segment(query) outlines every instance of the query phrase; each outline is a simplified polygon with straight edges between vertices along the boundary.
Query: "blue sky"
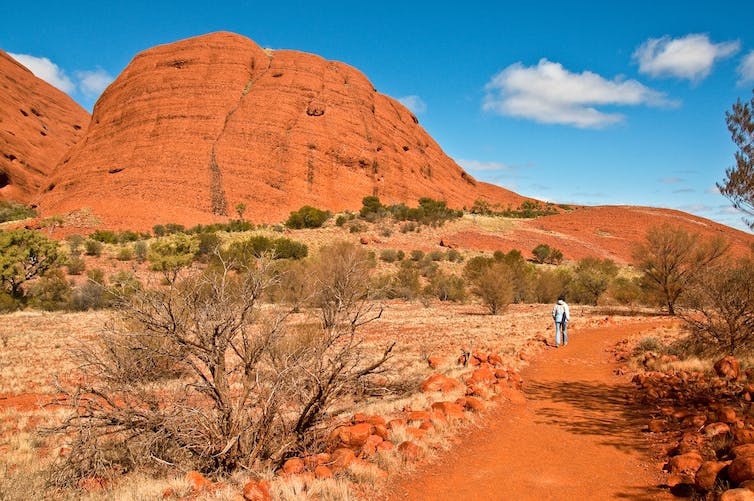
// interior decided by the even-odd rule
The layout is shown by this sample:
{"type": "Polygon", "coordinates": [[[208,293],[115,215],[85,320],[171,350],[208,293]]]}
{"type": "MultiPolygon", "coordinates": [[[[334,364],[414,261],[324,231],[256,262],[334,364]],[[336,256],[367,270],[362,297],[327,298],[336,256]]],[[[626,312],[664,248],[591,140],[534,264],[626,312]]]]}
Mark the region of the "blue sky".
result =
{"type": "Polygon", "coordinates": [[[447,4],[435,2],[212,2],[187,0],[179,2],[1,2],[0,46],[90,110],[102,90],[142,49],[223,29],[245,35],[264,47],[305,51],[350,64],[365,73],[379,91],[400,99],[415,111],[421,123],[446,152],[478,179],[492,182],[526,195],[556,202],[593,205],[630,204],[677,208],[745,230],[741,217],[714,188],[733,161],[734,149],[723,116],[737,99],[750,100],[754,86],[754,2],[648,1],[616,2],[474,2],[447,4]]]}

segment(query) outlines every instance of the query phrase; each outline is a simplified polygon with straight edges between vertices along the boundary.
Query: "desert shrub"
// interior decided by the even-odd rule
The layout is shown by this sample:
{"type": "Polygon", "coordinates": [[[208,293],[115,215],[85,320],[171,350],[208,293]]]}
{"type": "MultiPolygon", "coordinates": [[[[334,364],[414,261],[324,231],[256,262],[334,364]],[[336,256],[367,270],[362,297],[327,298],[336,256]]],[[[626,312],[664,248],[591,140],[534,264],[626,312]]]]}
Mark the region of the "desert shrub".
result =
{"type": "Polygon", "coordinates": [[[485,256],[474,256],[465,263],[463,274],[464,278],[469,282],[473,282],[479,278],[485,270],[491,266],[494,260],[485,256]]]}
{"type": "Polygon", "coordinates": [[[6,292],[16,300],[22,298],[24,283],[36,277],[44,275],[47,271],[56,267],[62,258],[57,241],[51,240],[36,231],[24,229],[16,229],[8,231],[0,231],[0,289],[6,292]]]}
{"type": "Polygon", "coordinates": [[[102,243],[110,244],[114,244],[118,243],[118,236],[114,231],[110,230],[97,230],[91,234],[89,238],[95,241],[102,243]]]}
{"type": "Polygon", "coordinates": [[[441,261],[445,258],[445,254],[441,251],[437,250],[433,250],[428,253],[428,257],[433,261],[438,262],[436,261],[441,261]]]}
{"type": "Polygon", "coordinates": [[[279,259],[290,259],[299,260],[308,256],[308,248],[305,244],[286,238],[278,238],[273,241],[273,248],[274,256],[279,259]]]}
{"type": "Polygon", "coordinates": [[[610,284],[607,293],[616,303],[623,305],[634,305],[642,302],[644,294],[641,287],[639,278],[616,277],[610,284]]]}
{"type": "Polygon", "coordinates": [[[392,234],[392,229],[388,228],[389,227],[385,227],[380,229],[380,236],[381,236],[386,238],[391,236],[392,234]]]}
{"type": "Polygon", "coordinates": [[[84,242],[85,254],[91,256],[100,256],[103,250],[103,246],[101,242],[92,239],[88,239],[84,242]]]}
{"type": "Polygon", "coordinates": [[[423,225],[440,226],[449,220],[462,217],[464,212],[448,208],[445,201],[440,201],[427,197],[421,197],[418,202],[418,207],[414,208],[410,208],[402,204],[390,206],[386,208],[396,221],[413,221],[423,225]]]}
{"type": "MultiPolygon", "coordinates": [[[[321,424],[337,402],[356,392],[368,376],[381,370],[391,357],[392,343],[372,356],[366,354],[358,328],[379,316],[380,311],[372,311],[363,303],[341,303],[329,328],[317,323],[288,325],[288,309],[262,308],[260,302],[275,275],[269,273],[269,262],[259,262],[239,274],[227,268],[213,267],[178,280],[166,288],[143,290],[121,305],[119,320],[111,324],[99,344],[83,352],[81,370],[94,377],[84,377],[79,386],[66,391],[72,414],[56,431],[74,438],[72,448],[52,475],[60,483],[69,485],[84,477],[113,477],[143,465],[172,464],[183,470],[230,472],[280,464],[288,455],[299,454],[321,442],[321,424]],[[149,367],[153,360],[159,361],[157,374],[180,375],[182,384],[163,385],[149,382],[155,378],[149,367]],[[97,461],[102,451],[116,451],[105,464],[97,461]],[[127,371],[137,358],[142,366],[127,371]]],[[[347,296],[361,298],[360,286],[354,296],[345,289],[338,289],[347,296]]],[[[347,252],[342,249],[337,254],[343,259],[347,252]]]]}
{"type": "Polygon", "coordinates": [[[539,303],[554,303],[559,297],[568,295],[569,288],[573,278],[571,273],[568,269],[562,268],[552,270],[538,270],[536,273],[533,288],[533,300],[539,303]]]}
{"type": "Polygon", "coordinates": [[[134,258],[134,254],[133,250],[130,246],[124,245],[119,248],[116,255],[116,258],[121,261],[129,261],[134,258]]]}
{"type": "Polygon", "coordinates": [[[141,263],[147,260],[149,247],[146,241],[140,240],[135,242],[133,247],[135,259],[140,263],[141,263]]]}
{"type": "Polygon", "coordinates": [[[729,259],[723,260],[712,266],[702,269],[695,278],[694,282],[688,292],[680,315],[696,335],[715,347],[716,351],[733,355],[736,354],[751,353],[754,348],[754,260],[750,257],[735,262],[729,259]]]}
{"type": "Polygon", "coordinates": [[[0,223],[11,221],[15,221],[24,219],[37,217],[36,211],[32,208],[22,204],[10,201],[0,201],[0,223]]]}
{"type": "Polygon", "coordinates": [[[418,230],[418,225],[414,222],[409,222],[402,224],[400,227],[400,232],[406,234],[404,233],[414,232],[418,230]]]}
{"type": "Polygon", "coordinates": [[[494,315],[504,311],[514,298],[514,290],[511,270],[507,264],[498,261],[483,269],[479,275],[472,281],[472,293],[479,297],[485,306],[489,309],[490,313],[494,315]]]}
{"type": "Polygon", "coordinates": [[[425,254],[422,250],[415,249],[410,252],[410,258],[411,260],[416,262],[420,261],[424,258],[425,254]]]}
{"type": "Polygon", "coordinates": [[[439,264],[429,259],[429,256],[425,256],[425,258],[415,263],[415,264],[421,276],[425,278],[430,279],[439,273],[439,264]]]}
{"type": "Polygon", "coordinates": [[[102,283],[91,280],[87,281],[73,288],[70,300],[70,309],[77,311],[83,311],[100,309],[106,307],[105,295],[106,297],[106,291],[105,287],[102,283]]]}
{"type": "Polygon", "coordinates": [[[234,262],[239,263],[247,264],[254,259],[266,254],[270,254],[274,259],[302,259],[308,255],[308,248],[305,244],[285,238],[272,239],[268,237],[260,235],[254,235],[242,241],[233,242],[228,249],[228,254],[234,262]]]}
{"type": "Polygon", "coordinates": [[[302,207],[298,210],[290,213],[289,218],[285,221],[285,226],[292,229],[313,228],[321,227],[327,219],[331,216],[330,212],[321,210],[307,205],[302,207]]]}
{"type": "Polygon", "coordinates": [[[405,259],[405,252],[402,250],[398,250],[396,254],[396,257],[398,261],[401,261],[405,259]]]}
{"type": "Polygon", "coordinates": [[[402,261],[396,272],[392,274],[386,274],[376,277],[371,288],[376,292],[377,296],[389,299],[401,299],[412,300],[418,297],[421,292],[421,284],[419,271],[413,265],[411,261],[402,261]]]}
{"type": "Polygon", "coordinates": [[[190,265],[193,261],[199,248],[199,243],[197,238],[179,233],[157,239],[151,243],[148,253],[148,260],[150,261],[152,270],[163,272],[168,280],[172,280],[180,269],[190,265]]]}
{"type": "Polygon", "coordinates": [[[362,206],[359,212],[360,217],[365,218],[365,220],[368,216],[373,215],[379,217],[385,212],[385,207],[381,203],[377,196],[367,196],[362,199],[362,206]]]}
{"type": "Polygon", "coordinates": [[[385,249],[380,252],[379,258],[383,261],[388,263],[392,263],[398,260],[398,252],[393,249],[385,249]]]}
{"type": "Polygon", "coordinates": [[[342,214],[339,214],[336,218],[335,222],[336,226],[341,227],[343,227],[347,222],[352,221],[355,217],[355,215],[347,211],[342,214]]]}
{"type": "Polygon", "coordinates": [[[617,266],[612,260],[608,259],[601,260],[593,257],[587,257],[580,260],[574,270],[574,278],[572,283],[571,294],[574,300],[578,303],[597,305],[601,296],[606,292],[611,282],[617,275],[619,270],[617,266]]]}
{"type": "Polygon", "coordinates": [[[69,275],[80,275],[84,272],[86,268],[86,264],[84,259],[80,257],[71,257],[67,259],[66,265],[67,271],[69,275]]]}
{"type": "Polygon", "coordinates": [[[51,311],[66,309],[71,301],[72,289],[64,274],[58,267],[50,270],[33,284],[28,293],[28,304],[33,308],[42,310],[51,311]]]}
{"type": "Polygon", "coordinates": [[[68,244],[69,248],[69,254],[72,256],[79,256],[81,253],[81,249],[85,241],[85,239],[82,235],[78,234],[70,234],[65,239],[68,244]]]}
{"type": "Polygon", "coordinates": [[[352,233],[360,233],[366,230],[366,226],[362,223],[357,222],[353,222],[349,224],[349,232],[352,233]]]}
{"type": "Polygon", "coordinates": [[[365,250],[349,242],[337,242],[320,249],[317,259],[313,262],[311,272],[311,280],[315,291],[312,296],[312,305],[320,310],[323,323],[326,328],[334,326],[339,320],[339,316],[351,312],[353,308],[358,308],[368,296],[370,279],[370,272],[373,265],[365,250]]]}
{"type": "MultiPolygon", "coordinates": [[[[128,302],[136,293],[143,290],[143,285],[133,273],[128,271],[119,271],[109,277],[109,283],[105,290],[105,302],[109,305],[117,305],[128,302]]],[[[89,278],[96,283],[100,283],[104,285],[104,280],[100,282],[94,279],[93,275],[89,278]]]]}
{"type": "Polygon", "coordinates": [[[465,299],[466,293],[464,281],[462,277],[451,274],[437,273],[430,281],[425,290],[426,295],[438,298],[442,301],[451,301],[460,302],[465,299]]]}
{"type": "Polygon", "coordinates": [[[21,304],[19,300],[13,297],[9,294],[3,290],[0,290],[0,313],[7,313],[15,311],[21,308],[21,304]]]}
{"type": "Polygon", "coordinates": [[[562,252],[559,249],[553,248],[546,244],[538,244],[532,251],[535,261],[541,264],[547,263],[548,264],[558,264],[562,262],[563,256],[562,252]]]}
{"type": "Polygon", "coordinates": [[[463,261],[463,255],[458,251],[454,249],[449,249],[446,254],[446,257],[447,261],[452,262],[457,262],[459,263],[463,261]]]}

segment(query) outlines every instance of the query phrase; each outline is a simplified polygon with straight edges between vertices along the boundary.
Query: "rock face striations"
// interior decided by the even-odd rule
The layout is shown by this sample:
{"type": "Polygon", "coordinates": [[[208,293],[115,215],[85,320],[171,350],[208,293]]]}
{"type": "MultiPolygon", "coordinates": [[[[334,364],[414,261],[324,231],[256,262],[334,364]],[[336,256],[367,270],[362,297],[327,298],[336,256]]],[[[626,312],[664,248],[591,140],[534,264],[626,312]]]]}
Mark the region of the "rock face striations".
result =
{"type": "Polygon", "coordinates": [[[65,94],[35,76],[27,69],[0,49],[0,199],[30,204],[36,203],[40,189],[47,186],[47,180],[59,160],[84,134],[89,121],[89,114],[65,94]]]}
{"type": "Polygon", "coordinates": [[[148,228],[157,223],[197,224],[234,217],[236,204],[246,205],[246,217],[257,222],[273,222],[285,218],[289,212],[307,204],[330,210],[358,209],[364,196],[377,195],[386,204],[402,202],[413,204],[422,196],[446,200],[451,207],[469,206],[479,197],[494,203],[518,205],[524,198],[500,187],[478,182],[461,169],[418,124],[417,118],[397,101],[377,92],[364,75],[348,65],[301,52],[264,50],[245,37],[229,33],[215,33],[153,48],[138,55],[97,101],[86,136],[61,160],[50,188],[43,194],[41,207],[45,213],[65,212],[88,206],[109,226],[148,228]]]}

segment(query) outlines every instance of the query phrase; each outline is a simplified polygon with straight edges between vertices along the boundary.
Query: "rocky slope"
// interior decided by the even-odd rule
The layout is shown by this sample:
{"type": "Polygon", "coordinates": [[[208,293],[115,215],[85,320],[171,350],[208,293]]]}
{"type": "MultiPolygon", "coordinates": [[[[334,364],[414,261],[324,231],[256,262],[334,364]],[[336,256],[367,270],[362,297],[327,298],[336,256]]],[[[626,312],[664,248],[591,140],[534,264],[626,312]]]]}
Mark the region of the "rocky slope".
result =
{"type": "Polygon", "coordinates": [[[459,167],[420,126],[416,117],[398,102],[378,92],[362,73],[347,65],[302,52],[264,50],[246,37],[229,33],[215,33],[153,48],[137,55],[96,104],[90,128],[83,140],[64,157],[51,184],[55,186],[43,195],[41,206],[45,213],[66,212],[88,205],[107,225],[146,229],[156,223],[175,222],[186,224],[222,220],[234,215],[237,203],[246,204],[246,217],[258,223],[284,220],[290,211],[307,204],[332,210],[358,209],[364,196],[377,194],[384,203],[414,203],[421,195],[445,200],[453,207],[470,206],[477,197],[497,203],[518,205],[524,198],[501,188],[476,181],[459,167]]]}
{"type": "Polygon", "coordinates": [[[83,136],[89,120],[89,114],[68,96],[35,76],[25,67],[0,49],[0,199],[30,204],[36,203],[39,190],[44,186],[53,169],[69,148],[83,136]]]}

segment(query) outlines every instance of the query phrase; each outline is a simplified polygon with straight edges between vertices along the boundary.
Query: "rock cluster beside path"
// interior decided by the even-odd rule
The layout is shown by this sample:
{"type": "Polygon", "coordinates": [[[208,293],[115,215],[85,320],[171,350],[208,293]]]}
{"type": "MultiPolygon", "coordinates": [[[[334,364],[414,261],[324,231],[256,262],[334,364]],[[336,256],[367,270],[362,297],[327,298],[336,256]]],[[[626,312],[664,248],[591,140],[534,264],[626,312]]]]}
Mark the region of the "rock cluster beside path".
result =
{"type": "Polygon", "coordinates": [[[721,494],[720,500],[754,499],[754,408],[751,403],[754,396],[754,368],[742,371],[740,363],[735,357],[728,356],[714,364],[714,374],[684,370],[651,371],[638,374],[632,380],[638,386],[642,403],[656,411],[647,426],[648,432],[658,434],[672,442],[667,452],[669,456],[664,468],[668,473],[667,484],[674,494],[684,496],[721,494]]]}

